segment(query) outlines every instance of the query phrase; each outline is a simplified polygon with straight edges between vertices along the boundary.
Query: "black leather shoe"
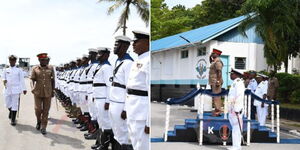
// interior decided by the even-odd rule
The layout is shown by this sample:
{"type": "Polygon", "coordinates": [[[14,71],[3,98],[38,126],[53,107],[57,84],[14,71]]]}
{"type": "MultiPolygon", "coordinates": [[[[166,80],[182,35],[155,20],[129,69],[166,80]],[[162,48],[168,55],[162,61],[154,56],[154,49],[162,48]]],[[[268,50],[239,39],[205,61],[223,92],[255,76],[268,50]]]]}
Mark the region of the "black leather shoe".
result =
{"type": "Polygon", "coordinates": [[[84,125],[85,124],[80,124],[76,126],[76,128],[81,129],[84,125]]]}
{"type": "Polygon", "coordinates": [[[88,127],[87,126],[83,126],[84,127],[80,128],[80,131],[87,131],[88,129],[88,127]]]}
{"type": "Polygon", "coordinates": [[[46,129],[41,129],[41,133],[44,135],[47,134],[46,129]]]}
{"type": "Polygon", "coordinates": [[[91,146],[91,149],[97,149],[101,146],[99,144],[95,144],[91,146]]]}
{"type": "Polygon", "coordinates": [[[41,122],[38,122],[36,125],[36,129],[39,130],[40,130],[41,126],[41,122]]]}
{"type": "Polygon", "coordinates": [[[85,135],[85,139],[91,140],[92,139],[96,139],[98,134],[97,130],[96,132],[90,134],[86,136],[85,135]]]}
{"type": "Polygon", "coordinates": [[[11,111],[11,125],[14,126],[16,125],[16,117],[17,111],[11,111]]]}
{"type": "Polygon", "coordinates": [[[13,126],[17,125],[16,124],[16,121],[13,121],[12,119],[11,124],[13,126]]]}

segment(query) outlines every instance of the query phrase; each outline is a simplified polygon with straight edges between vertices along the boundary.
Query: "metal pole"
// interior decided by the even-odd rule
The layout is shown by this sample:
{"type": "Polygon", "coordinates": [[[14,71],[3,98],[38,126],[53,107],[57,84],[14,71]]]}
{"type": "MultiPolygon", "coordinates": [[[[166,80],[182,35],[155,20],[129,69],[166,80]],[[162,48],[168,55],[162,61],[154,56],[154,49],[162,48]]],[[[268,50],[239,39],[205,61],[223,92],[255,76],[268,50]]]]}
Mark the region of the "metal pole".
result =
{"type": "Polygon", "coordinates": [[[199,117],[200,121],[199,126],[199,144],[200,146],[203,145],[203,109],[204,105],[203,107],[204,103],[203,99],[204,95],[202,93],[200,97],[201,98],[200,101],[199,110],[200,108],[200,113],[199,117]]]}
{"type": "Polygon", "coordinates": [[[171,110],[170,105],[167,104],[166,107],[166,113],[165,128],[164,141],[167,142],[169,126],[169,122],[170,108],[171,110]]]}
{"type": "Polygon", "coordinates": [[[250,144],[250,140],[251,136],[250,138],[251,134],[250,136],[251,125],[250,127],[251,123],[250,125],[251,115],[251,95],[249,99],[249,95],[247,95],[248,107],[247,106],[248,110],[247,123],[247,143],[248,147],[250,144]]]}
{"type": "MultiPolygon", "coordinates": [[[[272,102],[271,107],[271,131],[274,132],[274,105],[272,102]]],[[[273,101],[272,99],[271,101],[273,101]]]]}
{"type": "Polygon", "coordinates": [[[245,94],[244,96],[243,102],[244,106],[243,110],[244,112],[244,117],[247,117],[247,110],[248,112],[247,105],[248,107],[247,103],[247,99],[245,94]]]}
{"type": "Polygon", "coordinates": [[[280,116],[279,109],[280,111],[279,107],[279,104],[276,105],[277,109],[277,116],[276,114],[277,120],[277,143],[280,143],[280,121],[279,118],[280,120],[280,116]]]}
{"type": "Polygon", "coordinates": [[[225,96],[224,101],[224,119],[228,119],[227,115],[228,113],[228,98],[229,97],[225,96]]]}

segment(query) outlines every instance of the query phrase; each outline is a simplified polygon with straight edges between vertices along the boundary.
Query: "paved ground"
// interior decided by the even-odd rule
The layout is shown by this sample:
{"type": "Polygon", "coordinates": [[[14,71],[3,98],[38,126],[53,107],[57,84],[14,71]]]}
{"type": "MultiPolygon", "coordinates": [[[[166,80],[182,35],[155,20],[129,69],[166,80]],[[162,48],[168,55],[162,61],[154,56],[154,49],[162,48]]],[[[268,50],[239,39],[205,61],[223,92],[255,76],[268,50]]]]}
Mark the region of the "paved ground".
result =
{"type": "MultiPolygon", "coordinates": [[[[199,146],[198,143],[170,142],[162,142],[160,143],[151,143],[151,149],[154,150],[197,150],[202,149],[215,150],[219,150],[226,149],[226,146],[216,145],[211,145],[199,146]]],[[[151,137],[154,138],[162,138],[164,130],[165,116],[165,112],[166,108],[165,104],[157,103],[151,103],[151,137]]],[[[191,108],[190,107],[182,106],[172,106],[171,114],[170,119],[170,123],[169,130],[173,130],[175,124],[184,124],[184,118],[195,118],[195,113],[191,113],[191,108]]],[[[288,150],[293,150],[300,149],[300,144],[267,144],[251,143],[251,145],[249,146],[243,146],[243,149],[254,149],[261,150],[259,149],[268,150],[279,150],[283,149],[288,150]]],[[[290,139],[300,138],[300,136],[293,135],[283,130],[281,132],[281,138],[290,139]]],[[[282,128],[292,128],[286,126],[282,128]]],[[[284,121],[286,120],[281,120],[284,121]]]]}
{"type": "MultiPolygon", "coordinates": [[[[33,104],[34,106],[33,96],[30,91],[27,95],[21,95],[21,102],[19,118],[17,118],[17,124],[15,127],[11,126],[8,117],[8,110],[4,107],[4,103],[2,91],[3,91],[3,85],[1,81],[0,86],[0,90],[1,94],[0,99],[0,150],[42,150],[75,150],[77,149],[86,150],[90,149],[90,146],[95,142],[85,140],[83,136],[83,132],[76,129],[71,121],[66,115],[63,108],[58,104],[58,112],[56,106],[55,99],[52,99],[52,104],[50,112],[50,117],[47,129],[48,133],[47,135],[43,136],[40,132],[35,129],[36,122],[33,104]]],[[[29,83],[27,79],[27,86],[29,91],[29,83]]]]}

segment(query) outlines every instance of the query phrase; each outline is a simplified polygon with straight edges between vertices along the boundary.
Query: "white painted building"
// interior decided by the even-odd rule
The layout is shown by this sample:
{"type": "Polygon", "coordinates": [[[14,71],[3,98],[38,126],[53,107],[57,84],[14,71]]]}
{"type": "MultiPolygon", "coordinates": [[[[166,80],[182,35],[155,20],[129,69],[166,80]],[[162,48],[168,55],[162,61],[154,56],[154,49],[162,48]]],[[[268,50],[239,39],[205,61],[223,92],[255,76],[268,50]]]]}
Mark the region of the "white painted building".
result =
{"type": "Polygon", "coordinates": [[[231,84],[228,72],[233,68],[243,71],[248,70],[254,70],[259,71],[267,69],[267,65],[264,57],[263,50],[264,45],[262,40],[257,35],[255,32],[255,26],[249,27],[246,31],[247,37],[241,35],[237,28],[240,23],[247,17],[242,16],[196,29],[160,39],[152,42],[151,47],[152,56],[151,57],[151,73],[152,95],[153,99],[164,99],[171,94],[175,97],[183,94],[182,90],[188,91],[187,89],[194,88],[197,83],[204,85],[208,84],[208,75],[210,63],[209,62],[209,56],[213,48],[223,51],[221,58],[224,65],[222,73],[224,82],[223,86],[224,88],[231,84]],[[164,96],[165,92],[161,91],[167,89],[168,93],[164,96]]]}

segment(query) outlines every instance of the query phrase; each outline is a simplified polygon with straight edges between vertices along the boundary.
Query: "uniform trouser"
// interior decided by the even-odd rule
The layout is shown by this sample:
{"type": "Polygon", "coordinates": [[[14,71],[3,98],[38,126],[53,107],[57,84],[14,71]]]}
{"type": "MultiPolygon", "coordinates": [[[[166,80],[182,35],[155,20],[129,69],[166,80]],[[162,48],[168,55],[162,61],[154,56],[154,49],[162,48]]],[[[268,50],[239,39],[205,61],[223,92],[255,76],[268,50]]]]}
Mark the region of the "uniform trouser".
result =
{"type": "Polygon", "coordinates": [[[129,134],[134,150],[148,150],[149,148],[149,134],[146,134],[144,131],[146,124],[146,120],[129,120],[127,121],[129,134]]]}
{"type": "MultiPolygon", "coordinates": [[[[215,109],[220,110],[221,110],[222,103],[221,98],[220,96],[217,96],[213,97],[213,102],[215,106],[215,109]]],[[[221,86],[211,85],[212,92],[215,94],[217,94],[221,93],[221,86]]]]}
{"type": "Polygon", "coordinates": [[[114,135],[115,140],[116,140],[121,144],[129,144],[128,135],[128,129],[126,121],[121,118],[121,113],[124,109],[125,104],[123,103],[110,102],[109,115],[111,122],[112,128],[114,135]]]}
{"type": "MultiPolygon", "coordinates": [[[[237,117],[238,116],[234,113],[229,113],[229,121],[232,127],[232,146],[237,149],[241,149],[241,137],[242,139],[241,135],[239,123],[237,117]]],[[[240,124],[241,124],[241,128],[243,129],[243,125],[242,114],[237,115],[239,116],[240,124]]]]}
{"type": "Polygon", "coordinates": [[[268,106],[266,106],[266,103],[264,107],[258,106],[256,106],[257,110],[257,115],[258,121],[260,124],[260,126],[264,126],[265,124],[266,118],[268,114],[268,106]]]}
{"type": "Polygon", "coordinates": [[[89,113],[91,116],[92,120],[97,120],[97,112],[95,104],[92,99],[93,99],[93,95],[92,94],[88,94],[88,109],[89,113]]]}
{"type": "Polygon", "coordinates": [[[42,97],[34,96],[35,102],[35,112],[37,119],[38,122],[41,122],[41,125],[42,129],[45,129],[47,126],[49,110],[51,105],[51,97],[42,97]]]}
{"type": "Polygon", "coordinates": [[[84,113],[88,113],[88,109],[86,97],[87,93],[85,92],[81,92],[83,91],[79,92],[78,96],[79,95],[78,97],[81,99],[79,100],[81,111],[84,113]]]}
{"type": "Polygon", "coordinates": [[[102,129],[102,131],[112,129],[110,120],[109,115],[109,111],[104,109],[105,101],[105,99],[95,99],[95,101],[97,112],[97,121],[99,125],[100,126],[98,127],[102,129]]]}
{"type": "Polygon", "coordinates": [[[5,104],[7,108],[11,108],[12,111],[16,111],[18,110],[19,100],[20,94],[12,94],[8,95],[5,95],[5,104]]]}

